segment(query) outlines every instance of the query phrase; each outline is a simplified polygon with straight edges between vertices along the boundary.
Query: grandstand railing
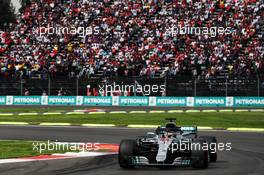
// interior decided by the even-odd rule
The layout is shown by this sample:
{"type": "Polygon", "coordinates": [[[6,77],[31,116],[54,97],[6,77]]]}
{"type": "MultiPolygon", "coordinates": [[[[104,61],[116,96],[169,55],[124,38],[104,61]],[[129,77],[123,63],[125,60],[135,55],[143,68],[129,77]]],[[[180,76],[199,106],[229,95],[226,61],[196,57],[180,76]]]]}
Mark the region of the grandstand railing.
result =
{"type": "MultiPolygon", "coordinates": [[[[101,86],[112,85],[115,83],[117,85],[139,85],[160,86],[162,85],[166,87],[165,93],[159,92],[144,93],[134,92],[129,92],[130,96],[206,96],[258,96],[256,97],[264,96],[264,79],[258,78],[227,78],[223,79],[213,78],[208,79],[200,78],[186,77],[182,76],[170,78],[167,77],[161,78],[133,77],[92,78],[87,78],[67,77],[54,77],[53,78],[47,77],[43,79],[38,77],[22,79],[18,78],[6,78],[0,77],[0,96],[13,95],[20,96],[25,95],[25,91],[28,91],[28,95],[43,95],[43,93],[52,96],[57,96],[59,91],[62,90],[64,96],[84,96],[88,95],[87,91],[90,91],[92,96],[94,91],[98,92],[101,86]]],[[[109,96],[112,94],[102,94],[109,96]]]]}

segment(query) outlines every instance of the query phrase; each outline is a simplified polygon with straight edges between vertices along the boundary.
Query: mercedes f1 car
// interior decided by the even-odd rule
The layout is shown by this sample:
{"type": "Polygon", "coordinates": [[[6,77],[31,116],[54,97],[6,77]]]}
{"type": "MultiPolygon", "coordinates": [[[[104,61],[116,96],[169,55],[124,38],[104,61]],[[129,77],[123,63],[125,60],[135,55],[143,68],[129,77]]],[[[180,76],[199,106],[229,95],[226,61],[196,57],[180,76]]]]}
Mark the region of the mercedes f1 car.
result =
{"type": "Polygon", "coordinates": [[[158,166],[162,167],[175,166],[190,166],[194,168],[207,168],[210,162],[216,162],[217,158],[217,153],[215,148],[217,141],[214,136],[198,136],[197,127],[180,127],[176,125],[176,119],[170,117],[164,127],[159,127],[153,132],[149,132],[144,136],[139,137],[134,140],[122,140],[119,147],[119,153],[118,158],[120,167],[127,169],[135,168],[137,166],[158,166]]]}

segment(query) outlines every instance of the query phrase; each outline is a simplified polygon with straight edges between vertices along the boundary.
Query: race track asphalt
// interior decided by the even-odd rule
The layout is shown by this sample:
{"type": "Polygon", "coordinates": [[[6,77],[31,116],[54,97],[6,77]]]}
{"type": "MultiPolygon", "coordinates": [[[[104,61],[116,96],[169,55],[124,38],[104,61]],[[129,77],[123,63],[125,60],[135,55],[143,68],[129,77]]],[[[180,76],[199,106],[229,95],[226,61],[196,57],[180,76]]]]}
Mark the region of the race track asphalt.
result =
{"type": "MultiPolygon", "coordinates": [[[[0,164],[0,175],[47,175],[51,174],[58,175],[64,174],[85,175],[156,175],[164,174],[169,175],[175,174],[194,175],[249,175],[261,175],[264,171],[264,133],[229,132],[225,131],[212,131],[208,132],[200,132],[200,135],[215,135],[219,142],[232,142],[232,151],[222,151],[218,153],[218,161],[215,163],[211,163],[208,169],[200,170],[189,168],[181,168],[163,169],[148,167],[140,167],[133,170],[124,170],[119,167],[117,161],[117,156],[115,155],[100,156],[95,158],[91,157],[71,159],[29,162],[10,164],[0,164]]],[[[142,135],[151,129],[108,128],[65,127],[52,127],[30,126],[0,126],[0,139],[7,139],[12,140],[16,139],[27,140],[40,140],[44,141],[51,140],[77,142],[92,142],[115,143],[119,143],[121,139],[134,138],[137,136],[142,135]]]]}

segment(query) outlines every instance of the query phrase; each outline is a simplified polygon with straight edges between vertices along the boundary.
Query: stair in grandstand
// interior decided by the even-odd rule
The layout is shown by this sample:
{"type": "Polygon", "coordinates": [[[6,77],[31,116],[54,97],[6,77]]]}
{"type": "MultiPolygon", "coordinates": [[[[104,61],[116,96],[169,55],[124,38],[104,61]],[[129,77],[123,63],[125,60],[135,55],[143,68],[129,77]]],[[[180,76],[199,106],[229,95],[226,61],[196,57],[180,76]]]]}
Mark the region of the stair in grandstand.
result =
{"type": "Polygon", "coordinates": [[[99,70],[97,71],[96,71],[93,77],[103,77],[103,70],[99,70]]]}
{"type": "Polygon", "coordinates": [[[259,29],[261,29],[256,32],[254,37],[259,37],[259,38],[263,37],[264,33],[264,20],[260,20],[259,25],[259,29]]]}
{"type": "Polygon", "coordinates": [[[221,71],[219,73],[216,77],[218,79],[226,79],[228,77],[229,73],[228,69],[226,69],[228,68],[224,69],[221,71]]]}

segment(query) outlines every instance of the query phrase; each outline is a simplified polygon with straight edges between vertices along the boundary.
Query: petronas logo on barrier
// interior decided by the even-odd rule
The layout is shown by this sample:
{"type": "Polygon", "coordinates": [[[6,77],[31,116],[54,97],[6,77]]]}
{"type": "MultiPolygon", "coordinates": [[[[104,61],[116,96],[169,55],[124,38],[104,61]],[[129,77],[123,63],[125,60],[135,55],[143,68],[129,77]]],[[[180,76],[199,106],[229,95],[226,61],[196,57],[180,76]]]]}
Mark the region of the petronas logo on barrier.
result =
{"type": "Polygon", "coordinates": [[[48,96],[42,96],[41,99],[41,104],[43,105],[47,105],[48,103],[48,96]]]}
{"type": "Polygon", "coordinates": [[[118,106],[119,104],[119,97],[118,96],[114,96],[113,98],[112,96],[112,105],[114,106],[118,106]]]}
{"type": "Polygon", "coordinates": [[[76,101],[76,105],[82,105],[83,103],[83,97],[81,96],[77,96],[76,99],[77,97],[76,101]]]}
{"type": "Polygon", "coordinates": [[[13,103],[13,96],[6,96],[6,105],[12,105],[13,103]]]}
{"type": "Polygon", "coordinates": [[[232,106],[233,106],[234,98],[232,97],[226,97],[226,105],[227,107],[232,106]]]}
{"type": "Polygon", "coordinates": [[[189,107],[194,106],[194,97],[187,97],[187,106],[191,106],[189,107]]]}
{"type": "Polygon", "coordinates": [[[157,101],[156,103],[156,97],[149,97],[149,106],[156,106],[157,101]]]}

